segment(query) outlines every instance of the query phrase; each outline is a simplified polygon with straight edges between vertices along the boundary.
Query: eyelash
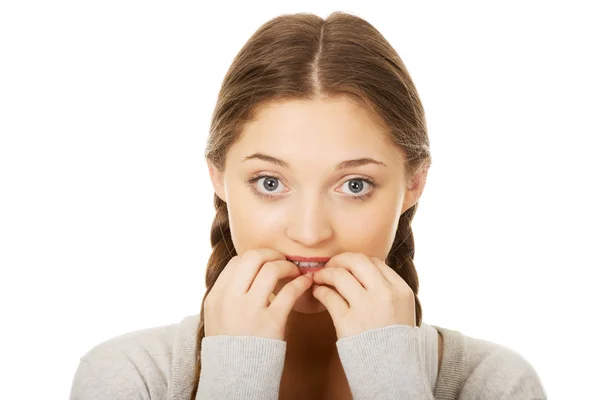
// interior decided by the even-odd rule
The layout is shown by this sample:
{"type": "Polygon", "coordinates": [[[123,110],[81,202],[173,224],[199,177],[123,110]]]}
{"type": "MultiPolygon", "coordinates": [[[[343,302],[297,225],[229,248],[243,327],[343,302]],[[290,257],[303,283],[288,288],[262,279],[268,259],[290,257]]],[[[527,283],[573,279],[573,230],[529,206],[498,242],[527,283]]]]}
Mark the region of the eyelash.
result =
{"type": "MultiPolygon", "coordinates": [[[[280,179],[275,176],[266,174],[259,174],[250,178],[246,183],[250,188],[255,195],[261,199],[268,200],[276,200],[276,198],[281,196],[275,195],[269,195],[262,193],[255,188],[254,183],[263,178],[272,178],[280,181],[280,179]]],[[[366,194],[357,196],[345,195],[355,200],[364,201],[372,197],[375,191],[378,186],[374,181],[366,177],[362,176],[358,176],[350,179],[344,182],[345,183],[349,181],[360,180],[367,182],[371,186],[371,190],[366,194]]]]}

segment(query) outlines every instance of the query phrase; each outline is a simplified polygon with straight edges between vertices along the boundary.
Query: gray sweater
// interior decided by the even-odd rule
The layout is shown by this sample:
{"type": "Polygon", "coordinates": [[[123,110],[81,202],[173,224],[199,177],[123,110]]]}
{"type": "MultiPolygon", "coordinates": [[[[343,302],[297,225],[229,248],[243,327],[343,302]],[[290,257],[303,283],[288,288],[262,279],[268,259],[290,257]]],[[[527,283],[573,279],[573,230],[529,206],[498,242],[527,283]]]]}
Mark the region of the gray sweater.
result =
{"type": "MultiPolygon", "coordinates": [[[[548,399],[538,375],[530,363],[515,351],[501,345],[464,335],[457,331],[423,323],[421,327],[392,325],[338,340],[337,349],[354,399],[459,400],[526,400],[548,399]],[[432,353],[423,344],[426,330],[432,327],[441,334],[444,342],[441,368],[437,372],[437,359],[425,356],[432,353]],[[430,373],[434,362],[436,374],[430,373]]],[[[192,389],[195,359],[196,339],[199,315],[185,317],[179,324],[141,330],[114,337],[92,348],[81,359],[73,380],[70,399],[75,400],[163,399],[174,400],[188,400],[192,389]]],[[[203,339],[201,356],[202,366],[197,400],[215,399],[278,400],[280,380],[283,372],[286,342],[280,340],[242,336],[212,336],[203,339]]]]}

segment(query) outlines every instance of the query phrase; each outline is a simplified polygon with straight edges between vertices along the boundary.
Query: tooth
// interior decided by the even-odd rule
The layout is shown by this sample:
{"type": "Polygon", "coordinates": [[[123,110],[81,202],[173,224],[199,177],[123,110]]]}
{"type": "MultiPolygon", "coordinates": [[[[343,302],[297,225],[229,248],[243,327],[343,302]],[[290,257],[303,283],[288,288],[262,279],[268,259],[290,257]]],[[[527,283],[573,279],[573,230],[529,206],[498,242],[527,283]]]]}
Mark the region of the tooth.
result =
{"type": "Polygon", "coordinates": [[[325,265],[325,263],[321,262],[304,262],[294,261],[295,264],[300,267],[305,268],[310,268],[321,267],[325,265]]]}

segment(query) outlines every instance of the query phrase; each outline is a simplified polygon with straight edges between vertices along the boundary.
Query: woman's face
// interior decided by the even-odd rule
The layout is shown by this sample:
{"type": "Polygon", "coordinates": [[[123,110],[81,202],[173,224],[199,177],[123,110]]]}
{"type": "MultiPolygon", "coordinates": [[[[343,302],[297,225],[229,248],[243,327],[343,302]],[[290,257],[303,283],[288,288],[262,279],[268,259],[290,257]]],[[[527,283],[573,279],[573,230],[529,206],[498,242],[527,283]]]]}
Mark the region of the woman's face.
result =
{"type": "MultiPolygon", "coordinates": [[[[346,98],[337,98],[333,100],[298,100],[271,104],[261,108],[254,120],[246,125],[239,141],[234,144],[227,153],[225,170],[221,173],[208,165],[216,194],[227,203],[232,237],[237,254],[241,255],[249,249],[272,248],[288,256],[329,257],[346,252],[362,253],[385,261],[392,244],[400,215],[417,202],[423,188],[424,179],[406,184],[404,177],[404,155],[398,147],[393,145],[381,128],[375,124],[366,110],[346,98]],[[338,168],[339,164],[345,161],[369,158],[377,163],[359,163],[338,168]],[[268,162],[266,155],[282,162],[268,162]]],[[[303,313],[325,312],[325,307],[308,291],[295,303],[294,310],[303,313]]],[[[274,292],[276,294],[291,278],[279,283],[274,292]]]]}

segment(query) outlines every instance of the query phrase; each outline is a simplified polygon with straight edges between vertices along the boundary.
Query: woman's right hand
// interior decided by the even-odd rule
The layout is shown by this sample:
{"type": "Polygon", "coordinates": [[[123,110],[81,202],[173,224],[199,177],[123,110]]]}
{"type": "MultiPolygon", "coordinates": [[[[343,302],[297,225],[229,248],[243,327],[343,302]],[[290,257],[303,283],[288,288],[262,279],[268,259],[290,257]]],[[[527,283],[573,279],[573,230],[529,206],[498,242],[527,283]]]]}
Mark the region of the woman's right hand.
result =
{"type": "Polygon", "coordinates": [[[242,336],[253,336],[283,340],[287,318],[296,301],[312,284],[312,276],[301,275],[297,266],[286,259],[284,254],[272,249],[253,249],[245,252],[242,256],[236,255],[231,259],[217,279],[214,286],[205,299],[204,306],[205,336],[221,335],[242,336]],[[286,278],[294,279],[283,286],[271,303],[269,299],[279,281],[286,278]]]}

